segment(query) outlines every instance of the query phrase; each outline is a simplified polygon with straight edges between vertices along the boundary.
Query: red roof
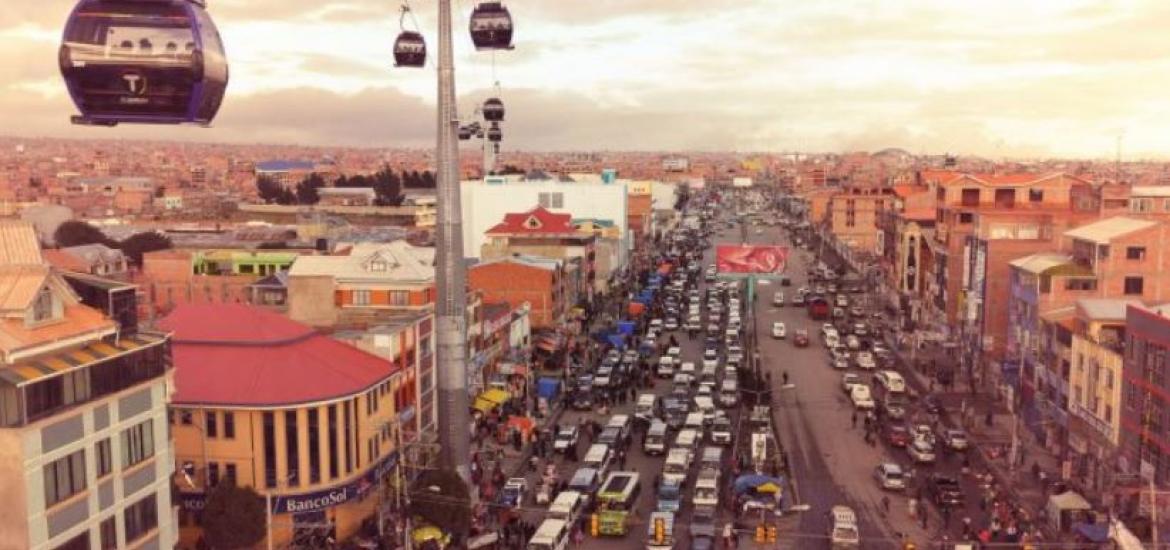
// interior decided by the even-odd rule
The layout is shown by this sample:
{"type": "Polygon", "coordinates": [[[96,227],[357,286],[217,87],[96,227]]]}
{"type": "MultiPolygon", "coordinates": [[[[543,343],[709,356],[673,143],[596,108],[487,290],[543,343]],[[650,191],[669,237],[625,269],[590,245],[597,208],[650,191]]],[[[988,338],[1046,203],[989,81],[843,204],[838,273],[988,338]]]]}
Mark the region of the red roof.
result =
{"type": "Polygon", "coordinates": [[[504,221],[484,232],[488,234],[565,234],[578,233],[571,223],[572,215],[553,213],[540,205],[527,212],[505,214],[504,221]]]}
{"type": "Polygon", "coordinates": [[[396,371],[396,367],[388,361],[318,333],[313,329],[272,312],[243,304],[189,305],[180,305],[158,324],[164,329],[173,332],[172,345],[175,367],[175,404],[250,406],[274,406],[316,402],[358,394],[383,381],[396,371]]]}

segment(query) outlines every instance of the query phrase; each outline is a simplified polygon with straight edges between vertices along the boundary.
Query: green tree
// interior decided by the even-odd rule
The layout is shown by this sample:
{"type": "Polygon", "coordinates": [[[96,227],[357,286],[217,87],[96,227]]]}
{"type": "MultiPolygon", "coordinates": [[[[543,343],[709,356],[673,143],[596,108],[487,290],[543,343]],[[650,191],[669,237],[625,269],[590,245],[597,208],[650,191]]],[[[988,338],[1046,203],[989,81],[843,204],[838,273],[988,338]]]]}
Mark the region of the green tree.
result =
{"type": "Polygon", "coordinates": [[[70,220],[60,224],[54,234],[54,242],[61,247],[69,247],[90,244],[103,244],[114,248],[116,244],[99,229],[83,221],[70,220]]]}
{"type": "Polygon", "coordinates": [[[376,194],[376,203],[380,206],[400,206],[403,200],[402,189],[402,183],[397,174],[387,168],[380,171],[376,174],[373,184],[373,188],[376,194]]]}
{"type": "Polygon", "coordinates": [[[141,266],[144,254],[151,251],[169,249],[173,246],[171,240],[166,236],[155,231],[147,231],[132,235],[121,242],[118,246],[129,259],[135,264],[141,266]]]}
{"type": "Polygon", "coordinates": [[[258,195],[261,200],[267,204],[285,204],[281,202],[287,192],[277,180],[267,175],[262,175],[257,178],[256,183],[258,195]]]}
{"type": "Polygon", "coordinates": [[[319,174],[313,173],[297,184],[295,193],[296,197],[296,203],[304,205],[309,205],[316,204],[320,199],[318,190],[325,187],[325,181],[319,174]]]}
{"type": "Polygon", "coordinates": [[[466,537],[470,529],[470,520],[471,512],[469,488],[454,470],[438,469],[440,470],[426,470],[419,476],[410,492],[412,511],[445,531],[466,537]]]}
{"type": "Polygon", "coordinates": [[[226,479],[210,491],[202,515],[203,536],[211,549],[228,550],[252,547],[264,538],[266,531],[266,517],[264,499],[250,487],[239,488],[230,479],[226,479]]]}

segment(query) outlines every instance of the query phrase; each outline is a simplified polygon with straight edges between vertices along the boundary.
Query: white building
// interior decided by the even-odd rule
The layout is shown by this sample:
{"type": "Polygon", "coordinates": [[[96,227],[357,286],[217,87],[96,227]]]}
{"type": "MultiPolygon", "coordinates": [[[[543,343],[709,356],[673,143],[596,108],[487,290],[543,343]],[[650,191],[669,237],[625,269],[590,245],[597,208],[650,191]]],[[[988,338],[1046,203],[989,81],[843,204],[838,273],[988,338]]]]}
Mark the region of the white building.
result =
{"type": "Polygon", "coordinates": [[[0,264],[10,268],[0,275],[0,288],[9,289],[0,302],[0,493],[6,497],[0,514],[0,549],[40,550],[86,548],[173,548],[178,538],[171,492],[174,463],[167,416],[168,389],[173,387],[168,334],[139,332],[127,324],[120,329],[99,310],[83,304],[67,282],[43,261],[32,225],[0,221],[0,264]]]}
{"type": "Polygon", "coordinates": [[[628,229],[628,183],[623,179],[611,184],[602,183],[599,177],[589,177],[587,181],[570,180],[566,181],[548,179],[536,180],[523,180],[516,178],[493,177],[483,181],[464,181],[462,187],[464,257],[478,258],[483,244],[487,242],[485,232],[498,223],[508,213],[524,212],[539,204],[554,212],[571,214],[575,219],[584,218],[612,221],[620,230],[622,238],[620,265],[625,265],[632,242],[628,229]]]}

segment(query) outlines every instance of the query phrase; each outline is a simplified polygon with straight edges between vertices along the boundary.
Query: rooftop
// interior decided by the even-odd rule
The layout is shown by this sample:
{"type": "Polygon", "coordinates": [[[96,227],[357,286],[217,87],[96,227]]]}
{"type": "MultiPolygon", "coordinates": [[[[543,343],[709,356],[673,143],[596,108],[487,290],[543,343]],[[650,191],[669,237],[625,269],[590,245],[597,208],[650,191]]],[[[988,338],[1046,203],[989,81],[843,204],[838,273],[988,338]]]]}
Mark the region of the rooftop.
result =
{"type": "Polygon", "coordinates": [[[1107,244],[1112,240],[1134,232],[1150,228],[1157,225],[1156,221],[1136,219],[1118,216],[1087,224],[1065,232],[1065,236],[1078,240],[1088,241],[1098,244],[1107,244]]]}
{"type": "Polygon", "coordinates": [[[1096,321],[1125,320],[1127,310],[1129,305],[1142,305],[1142,300],[1134,298],[1086,298],[1077,301],[1077,309],[1087,319],[1096,321]]]}
{"type": "Polygon", "coordinates": [[[254,165],[257,172],[281,172],[295,170],[311,170],[315,168],[315,163],[310,161],[280,160],[272,160],[259,162],[254,165]]]}
{"type": "Polygon", "coordinates": [[[345,280],[359,280],[396,281],[416,283],[431,283],[435,275],[434,261],[435,249],[427,247],[416,247],[402,240],[387,243],[363,242],[354,244],[347,255],[323,256],[299,256],[293,264],[289,273],[290,277],[309,276],[330,276],[345,280]]]}
{"type": "Polygon", "coordinates": [[[395,366],[390,362],[318,333],[310,327],[295,322],[279,314],[244,304],[214,304],[210,305],[181,305],[159,323],[160,327],[173,332],[172,343],[175,366],[175,404],[252,407],[279,406],[325,401],[357,394],[383,381],[394,373],[395,366]]]}
{"type": "Polygon", "coordinates": [[[571,214],[562,214],[554,213],[541,206],[537,206],[527,212],[506,214],[502,222],[488,229],[485,233],[489,235],[510,234],[533,235],[554,235],[577,234],[577,230],[571,223],[572,218],[571,214]]]}
{"type": "Polygon", "coordinates": [[[1039,275],[1052,268],[1065,264],[1072,263],[1072,257],[1066,254],[1051,252],[1039,252],[1013,260],[1009,262],[1011,266],[1026,272],[1039,275]]]}

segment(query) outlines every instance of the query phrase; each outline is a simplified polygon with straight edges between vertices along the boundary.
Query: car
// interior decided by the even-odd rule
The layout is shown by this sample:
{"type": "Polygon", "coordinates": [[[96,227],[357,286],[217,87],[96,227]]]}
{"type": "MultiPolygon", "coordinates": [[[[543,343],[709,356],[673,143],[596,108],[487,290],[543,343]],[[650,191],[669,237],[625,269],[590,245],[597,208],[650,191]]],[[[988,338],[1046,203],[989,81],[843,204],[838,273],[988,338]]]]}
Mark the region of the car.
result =
{"type": "Polygon", "coordinates": [[[861,351],[856,354],[855,360],[858,368],[868,370],[874,370],[877,366],[875,361],[871,353],[865,351],[861,351]]]}
{"type": "Polygon", "coordinates": [[[901,420],[905,418],[906,414],[906,405],[900,394],[887,393],[882,401],[882,409],[886,416],[893,420],[901,420]]]}
{"type": "Polygon", "coordinates": [[[891,490],[900,491],[906,488],[904,473],[898,464],[889,462],[878,464],[875,468],[873,474],[880,488],[887,490],[891,490]]]}
{"type": "Polygon", "coordinates": [[[864,311],[859,305],[854,305],[849,308],[849,312],[851,316],[856,317],[864,317],[864,311]]]}
{"type": "Polygon", "coordinates": [[[773,294],[772,305],[775,306],[780,307],[784,306],[785,301],[785,297],[783,292],[777,292],[773,294]]]}
{"type": "Polygon", "coordinates": [[[853,323],[852,332],[859,337],[865,337],[869,335],[869,328],[867,324],[862,322],[853,323]]]}
{"type": "Polygon", "coordinates": [[[809,344],[809,338],[808,331],[804,329],[799,329],[795,331],[794,336],[793,342],[795,346],[800,347],[807,347],[809,344]]]}
{"type": "Polygon", "coordinates": [[[844,370],[848,369],[850,365],[847,356],[830,356],[829,361],[830,366],[838,370],[844,370]]]}
{"type": "Polygon", "coordinates": [[[658,487],[656,509],[665,512],[676,512],[680,509],[683,496],[682,486],[678,479],[669,479],[661,482],[658,487]]]}
{"type": "Polygon", "coordinates": [[[952,476],[936,472],[930,474],[926,481],[926,492],[936,505],[942,508],[957,507],[963,506],[965,498],[964,492],[958,479],[952,476]]]}
{"type": "Polygon", "coordinates": [[[933,445],[927,441],[920,439],[916,439],[906,447],[908,454],[913,461],[917,463],[933,463],[936,458],[933,445]]]}
{"type": "Polygon", "coordinates": [[[728,362],[737,363],[742,362],[744,354],[742,347],[738,345],[732,345],[728,347],[727,354],[727,358],[728,362]]]}
{"type": "MultiPolygon", "coordinates": [[[[848,297],[844,294],[837,294],[835,302],[836,307],[843,308],[848,308],[849,304],[848,297]]],[[[833,292],[836,290],[831,284],[828,291],[833,292]]]]}
{"type": "Polygon", "coordinates": [[[665,320],[664,325],[664,329],[668,331],[674,331],[679,329],[679,325],[678,318],[670,317],[665,320]]]}
{"type": "Polygon", "coordinates": [[[593,397],[591,384],[582,387],[578,387],[577,390],[572,393],[571,404],[572,408],[579,411],[591,410],[593,406],[593,397]]]}
{"type": "Polygon", "coordinates": [[[936,443],[936,438],[930,426],[925,424],[919,424],[911,427],[911,435],[913,439],[917,441],[919,440],[924,441],[933,447],[936,443]]]}
{"type": "Polygon", "coordinates": [[[733,441],[733,427],[729,417],[725,416],[716,416],[712,421],[708,433],[711,443],[718,445],[730,445],[733,441]]]}
{"type": "Polygon", "coordinates": [[[962,429],[946,429],[941,431],[941,439],[948,449],[955,451],[966,451],[969,447],[969,440],[967,434],[962,429]]]}
{"type": "Polygon", "coordinates": [[[500,503],[504,506],[510,508],[520,508],[524,503],[528,490],[528,481],[524,478],[509,478],[506,482],[500,494],[500,503]]]}
{"type": "Polygon", "coordinates": [[[911,439],[909,430],[904,424],[895,422],[889,422],[885,424],[883,436],[888,444],[894,447],[904,448],[909,444],[911,439]]]}
{"type": "Polygon", "coordinates": [[[666,355],[667,355],[675,359],[676,363],[681,355],[681,347],[677,346],[672,346],[667,349],[666,355]]]}
{"type": "Polygon", "coordinates": [[[607,446],[613,449],[617,449],[621,446],[623,441],[621,428],[613,426],[606,426],[597,437],[596,442],[607,446]]]}
{"type": "Polygon", "coordinates": [[[782,322],[774,322],[772,326],[772,337],[778,339],[784,339],[786,336],[786,325],[782,322]]]}
{"type": "Polygon", "coordinates": [[[670,378],[674,376],[675,370],[675,362],[673,357],[667,356],[662,356],[659,360],[655,373],[659,378],[670,378]]]}
{"type": "Polygon", "coordinates": [[[566,425],[561,427],[555,436],[553,446],[554,452],[563,453],[567,453],[569,449],[577,446],[579,438],[579,428],[575,425],[566,425]]]}
{"type": "Polygon", "coordinates": [[[841,387],[843,392],[847,395],[851,395],[852,387],[864,383],[860,375],[853,373],[847,373],[842,374],[841,381],[841,387]]]}
{"type": "Polygon", "coordinates": [[[871,410],[875,408],[875,404],[871,390],[869,386],[862,383],[852,385],[849,392],[850,399],[856,409],[865,410],[871,410]]]}
{"type": "Polygon", "coordinates": [[[850,334],[845,339],[845,345],[849,350],[854,351],[861,349],[861,341],[856,335],[850,334]]]}
{"type": "Polygon", "coordinates": [[[718,321],[714,322],[710,322],[707,326],[706,333],[711,336],[716,336],[720,334],[720,325],[718,321]]]}
{"type": "Polygon", "coordinates": [[[943,410],[943,406],[940,399],[934,395],[925,395],[920,402],[921,409],[930,414],[941,414],[943,410]]]}
{"type": "Polygon", "coordinates": [[[798,294],[793,297],[791,302],[792,306],[801,307],[805,306],[806,302],[806,299],[804,295],[798,294]]]}

